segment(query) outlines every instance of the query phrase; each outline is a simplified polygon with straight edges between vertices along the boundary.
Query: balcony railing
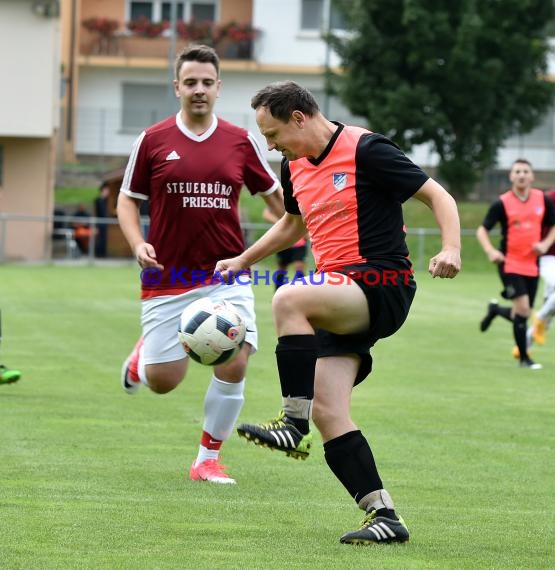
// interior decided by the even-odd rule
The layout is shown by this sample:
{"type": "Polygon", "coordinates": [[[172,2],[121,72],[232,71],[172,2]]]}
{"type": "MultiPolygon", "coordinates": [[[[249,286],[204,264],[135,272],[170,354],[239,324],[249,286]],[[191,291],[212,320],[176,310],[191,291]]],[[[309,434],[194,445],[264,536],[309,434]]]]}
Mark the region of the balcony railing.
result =
{"type": "MultiPolygon", "coordinates": [[[[144,20],[139,22],[129,22],[124,30],[117,21],[98,18],[91,18],[83,22],[84,32],[81,37],[80,48],[80,55],[114,56],[130,58],[167,58],[171,48],[171,34],[168,23],[155,23],[144,20]]],[[[177,22],[176,32],[178,49],[189,43],[203,43],[213,46],[222,59],[252,60],[254,56],[254,43],[260,32],[248,25],[231,22],[221,24],[185,22],[177,22]]]]}
{"type": "MultiPolygon", "coordinates": [[[[116,56],[130,58],[167,58],[171,47],[169,37],[158,37],[152,38],[129,35],[117,36],[105,37],[99,36],[87,42],[81,42],[81,55],[116,56]]],[[[213,46],[220,57],[224,59],[253,60],[254,40],[245,40],[240,42],[221,42],[213,46]]],[[[178,40],[177,46],[185,46],[188,42],[184,40],[178,40]]]]}

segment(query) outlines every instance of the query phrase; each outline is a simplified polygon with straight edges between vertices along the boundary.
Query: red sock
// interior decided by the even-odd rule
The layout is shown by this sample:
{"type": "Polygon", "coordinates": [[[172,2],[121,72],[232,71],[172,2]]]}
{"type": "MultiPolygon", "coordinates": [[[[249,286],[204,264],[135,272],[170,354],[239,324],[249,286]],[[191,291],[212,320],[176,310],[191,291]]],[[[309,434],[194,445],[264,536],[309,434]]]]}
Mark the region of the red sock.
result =
{"type": "Polygon", "coordinates": [[[207,432],[203,430],[201,440],[201,445],[207,449],[219,451],[222,445],[223,441],[215,439],[207,432]]]}

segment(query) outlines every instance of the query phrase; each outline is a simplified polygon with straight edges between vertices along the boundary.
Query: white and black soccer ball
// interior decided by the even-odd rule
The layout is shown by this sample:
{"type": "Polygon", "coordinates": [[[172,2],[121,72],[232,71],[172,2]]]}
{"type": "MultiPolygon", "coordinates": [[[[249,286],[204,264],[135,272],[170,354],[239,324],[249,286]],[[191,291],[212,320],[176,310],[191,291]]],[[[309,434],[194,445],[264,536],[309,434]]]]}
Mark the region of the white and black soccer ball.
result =
{"type": "Polygon", "coordinates": [[[246,331],[245,323],[232,304],[224,301],[213,301],[208,298],[201,298],[185,308],[181,315],[178,330],[178,338],[188,355],[194,360],[204,365],[213,366],[228,362],[237,356],[244,342],[246,331]]]}

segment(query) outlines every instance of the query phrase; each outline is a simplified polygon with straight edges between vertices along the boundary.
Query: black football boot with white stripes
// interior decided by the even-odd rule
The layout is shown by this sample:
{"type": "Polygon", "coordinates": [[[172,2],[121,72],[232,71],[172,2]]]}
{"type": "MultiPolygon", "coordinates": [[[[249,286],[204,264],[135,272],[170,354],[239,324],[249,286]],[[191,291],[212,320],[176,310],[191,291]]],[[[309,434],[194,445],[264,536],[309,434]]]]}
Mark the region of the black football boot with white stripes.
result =
{"type": "Polygon", "coordinates": [[[284,452],[288,456],[298,459],[306,459],[309,455],[312,444],[313,436],[311,432],[303,435],[285,414],[282,410],[277,418],[265,423],[257,424],[242,424],[238,426],[237,431],[238,435],[257,445],[284,452]]]}
{"type": "Polygon", "coordinates": [[[359,530],[345,533],[340,539],[341,543],[345,544],[364,545],[382,543],[405,542],[409,540],[409,532],[404,521],[401,517],[397,520],[382,516],[377,516],[377,511],[373,509],[365,517],[359,530]]]}

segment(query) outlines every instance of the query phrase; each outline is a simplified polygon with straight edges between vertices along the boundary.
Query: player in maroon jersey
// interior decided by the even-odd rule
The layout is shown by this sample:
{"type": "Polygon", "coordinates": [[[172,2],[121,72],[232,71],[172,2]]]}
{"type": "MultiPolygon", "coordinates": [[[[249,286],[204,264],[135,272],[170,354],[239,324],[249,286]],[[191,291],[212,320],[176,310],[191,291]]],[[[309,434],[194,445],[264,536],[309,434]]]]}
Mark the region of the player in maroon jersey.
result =
{"type": "Polygon", "coordinates": [[[226,472],[219,455],[221,445],[229,436],[242,408],[247,359],[257,346],[253,293],[250,284],[229,286],[222,282],[213,282],[212,277],[217,259],[239,254],[245,249],[238,208],[240,190],[245,186],[253,196],[259,194],[277,215],[284,213],[281,187],[252,134],[216,116],[212,111],[220,91],[219,60],[214,50],[206,46],[191,46],[177,57],[174,86],[181,107],[178,113],[146,129],[135,142],[125,172],[117,207],[120,226],[141,268],[142,294],[142,335],[122,368],[122,386],[127,393],[135,393],[141,384],[162,395],[176,388],[185,376],[189,361],[177,337],[178,318],[186,305],[202,297],[227,301],[233,304],[247,324],[247,335],[242,351],[233,361],[214,367],[204,404],[205,417],[199,452],[189,471],[190,479],[226,484],[235,482],[226,472]],[[143,200],[149,200],[150,227],[146,241],[141,228],[139,208],[143,200]]]}
{"type": "Polygon", "coordinates": [[[351,389],[368,375],[372,368],[371,347],[380,339],[394,334],[406,320],[416,288],[408,256],[401,204],[413,196],[432,209],[442,233],[442,250],[430,260],[429,271],[433,277],[454,278],[460,270],[460,226],[456,203],[446,190],[414,164],[388,138],[361,128],[335,123],[322,115],[311,93],[292,81],[270,85],[258,92],[251,101],[260,131],[267,140],[268,148],[282,152],[282,180],[286,213],[259,240],[237,258],[218,261],[217,270],[235,272],[295,242],[308,231],[317,268],[324,278],[317,283],[293,283],[279,288],[272,301],[278,337],[276,356],[284,407],[278,418],[264,424],[241,424],[237,432],[254,443],[285,452],[288,456],[307,458],[312,442],[309,422],[311,416],[323,439],[326,463],[360,508],[367,512],[361,530],[345,533],[340,542],[350,544],[403,542],[409,539],[408,529],[395,510],[392,498],[383,486],[369,444],[350,416],[351,389]]]}
{"type": "Polygon", "coordinates": [[[479,324],[482,332],[487,330],[496,316],[501,316],[512,323],[514,340],[518,348],[520,367],[534,370],[543,368],[540,364],[533,361],[528,354],[526,336],[528,319],[536,296],[539,276],[538,257],[545,254],[555,239],[555,212],[553,206],[541,190],[532,188],[534,177],[532,166],[528,160],[520,158],[513,162],[509,176],[512,187],[492,203],[481,225],[477,230],[477,238],[491,262],[497,264],[500,277],[504,287],[501,295],[512,302],[512,306],[501,306],[495,299],[489,303],[486,315],[479,324]],[[489,232],[498,222],[501,226],[502,237],[499,250],[494,247],[489,237],[489,232]],[[550,229],[542,240],[542,229],[545,225],[550,229]]]}

